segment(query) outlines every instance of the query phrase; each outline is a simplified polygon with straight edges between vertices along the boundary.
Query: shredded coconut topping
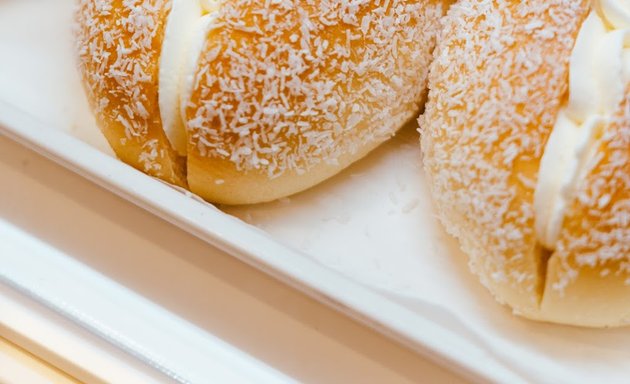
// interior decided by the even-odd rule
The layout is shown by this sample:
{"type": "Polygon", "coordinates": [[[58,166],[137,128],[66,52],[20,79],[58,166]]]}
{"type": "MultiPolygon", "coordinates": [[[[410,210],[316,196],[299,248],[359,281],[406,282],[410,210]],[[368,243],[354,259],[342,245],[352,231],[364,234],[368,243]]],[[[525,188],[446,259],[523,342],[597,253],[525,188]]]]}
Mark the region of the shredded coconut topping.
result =
{"type": "MultiPolygon", "coordinates": [[[[448,230],[460,240],[463,248],[470,256],[471,268],[480,275],[483,283],[491,287],[500,285],[529,298],[525,305],[536,306],[539,298],[541,260],[536,248],[534,225],[533,196],[541,155],[567,89],[569,57],[582,21],[590,8],[590,2],[581,0],[561,0],[520,2],[503,0],[487,1],[463,0],[452,6],[445,20],[445,28],[430,75],[430,94],[425,116],[421,120],[425,167],[432,182],[433,195],[441,218],[448,230]]],[[[508,297],[497,297],[504,302],[508,297]]]]}
{"type": "Polygon", "coordinates": [[[79,66],[91,105],[103,132],[119,157],[136,168],[179,185],[184,185],[183,170],[162,130],[158,104],[157,82],[160,48],[166,18],[170,10],[170,0],[80,0],[77,15],[77,46],[79,66]]]}
{"type": "Polygon", "coordinates": [[[341,155],[355,153],[367,144],[385,140],[418,111],[423,100],[427,72],[443,12],[442,1],[368,0],[234,0],[222,2],[199,63],[192,92],[189,96],[186,111],[187,128],[192,145],[204,156],[232,161],[237,170],[261,172],[272,178],[287,172],[302,174],[323,161],[334,165],[341,155]]]}

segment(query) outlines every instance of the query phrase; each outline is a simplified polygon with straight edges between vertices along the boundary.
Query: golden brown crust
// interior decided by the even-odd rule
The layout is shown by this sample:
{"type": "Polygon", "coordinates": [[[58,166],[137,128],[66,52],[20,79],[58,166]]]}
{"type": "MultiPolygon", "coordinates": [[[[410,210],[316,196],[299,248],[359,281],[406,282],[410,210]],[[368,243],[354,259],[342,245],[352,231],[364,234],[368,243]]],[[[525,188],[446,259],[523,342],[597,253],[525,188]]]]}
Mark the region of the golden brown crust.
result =
{"type": "Polygon", "coordinates": [[[189,184],[191,190],[208,200],[216,203],[229,205],[250,204],[272,201],[281,196],[287,196],[306,189],[333,176],[354,162],[356,159],[364,156],[376,147],[379,143],[364,147],[360,153],[340,157],[338,164],[332,165],[323,162],[314,167],[308,172],[304,174],[298,174],[294,172],[287,172],[278,177],[271,179],[265,174],[254,172],[245,172],[237,170],[234,164],[228,160],[221,160],[209,161],[204,157],[191,153],[188,158],[189,184]]]}
{"type": "Polygon", "coordinates": [[[79,65],[85,89],[101,130],[120,159],[143,172],[179,186],[186,186],[183,160],[176,155],[163,131],[158,106],[158,68],[165,23],[170,7],[169,0],[146,0],[138,4],[122,0],[103,1],[81,0],[77,14],[78,28],[76,33],[79,52],[79,65]]]}
{"type": "Polygon", "coordinates": [[[558,321],[570,321],[574,324],[594,326],[610,326],[630,323],[630,87],[628,87],[625,98],[599,140],[599,148],[590,165],[586,176],[564,222],[563,228],[555,253],[551,256],[541,311],[545,316],[558,321]]]}
{"type": "Polygon", "coordinates": [[[507,303],[521,311],[536,311],[543,282],[540,277],[543,266],[534,231],[533,198],[541,156],[568,87],[568,61],[582,21],[590,9],[590,2],[561,0],[522,2],[497,0],[488,2],[465,0],[453,5],[445,20],[445,27],[430,74],[430,93],[425,115],[420,119],[425,166],[440,216],[447,230],[460,240],[462,247],[470,256],[471,267],[502,303],[507,303]]]}
{"type": "MultiPolygon", "coordinates": [[[[301,191],[335,174],[389,137],[418,112],[424,98],[428,68],[443,14],[450,1],[435,0],[350,3],[342,0],[263,2],[256,0],[232,0],[218,3],[212,11],[214,20],[198,62],[192,61],[185,67],[195,72],[183,74],[185,78],[195,77],[190,93],[183,95],[188,136],[188,181],[192,191],[213,202],[250,203],[270,200],[301,191]]],[[[89,98],[102,130],[119,157],[136,168],[175,184],[186,185],[183,168],[163,131],[158,102],[159,59],[171,2],[167,0],[109,1],[81,0],[78,14],[79,30],[80,65],[89,98]]]]}
{"type": "Polygon", "coordinates": [[[441,218],[447,229],[459,239],[465,251],[470,255],[472,268],[498,299],[512,307],[517,313],[533,319],[584,326],[616,326],[630,323],[630,85],[614,116],[596,139],[594,153],[580,175],[580,184],[564,219],[560,237],[552,251],[543,250],[536,237],[533,203],[542,154],[561,108],[566,102],[568,83],[568,62],[582,22],[592,7],[589,1],[516,2],[498,1],[486,3],[471,0],[459,2],[447,17],[446,27],[430,77],[430,95],[426,114],[422,119],[425,162],[441,218]],[[532,19],[531,14],[546,16],[542,20],[532,19]]]}
{"type": "Polygon", "coordinates": [[[273,3],[254,0],[234,0],[221,5],[214,28],[208,34],[205,48],[198,64],[195,85],[187,100],[186,121],[189,137],[189,174],[191,190],[213,201],[250,203],[274,199],[303,190],[340,171],[396,132],[406,121],[416,115],[423,100],[427,74],[443,10],[442,1],[421,1],[393,0],[388,2],[292,1],[273,3]],[[220,177],[224,183],[215,191],[207,182],[220,177]]]}

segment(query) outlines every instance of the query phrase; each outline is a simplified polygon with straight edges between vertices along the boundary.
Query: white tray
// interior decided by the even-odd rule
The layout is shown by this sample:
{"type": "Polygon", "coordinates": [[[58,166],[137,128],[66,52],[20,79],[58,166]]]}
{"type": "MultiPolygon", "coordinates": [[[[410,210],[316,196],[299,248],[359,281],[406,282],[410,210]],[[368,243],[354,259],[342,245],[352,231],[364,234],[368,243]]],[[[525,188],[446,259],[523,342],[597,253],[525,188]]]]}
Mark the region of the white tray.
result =
{"type": "MultiPolygon", "coordinates": [[[[15,341],[52,364],[86,383],[157,383],[161,382],[202,383],[210,380],[221,383],[293,383],[293,380],[264,363],[166,310],[95,271],[33,235],[0,218],[0,335],[15,341]]],[[[0,361],[0,375],[7,375],[0,361]]],[[[11,382],[18,382],[16,378],[4,376],[11,382]]]]}
{"type": "Polygon", "coordinates": [[[19,1],[0,4],[0,131],[100,185],[190,232],[221,249],[416,350],[473,380],[481,382],[627,382],[630,372],[630,330],[591,330],[534,323],[517,318],[496,303],[468,271],[465,257],[444,233],[434,218],[422,175],[415,126],[407,127],[394,139],[351,168],[329,181],[305,193],[270,204],[246,207],[220,207],[223,211],[140,173],[116,160],[95,127],[83,100],[74,71],[67,33],[70,13],[67,1],[52,2],[19,1]]]}

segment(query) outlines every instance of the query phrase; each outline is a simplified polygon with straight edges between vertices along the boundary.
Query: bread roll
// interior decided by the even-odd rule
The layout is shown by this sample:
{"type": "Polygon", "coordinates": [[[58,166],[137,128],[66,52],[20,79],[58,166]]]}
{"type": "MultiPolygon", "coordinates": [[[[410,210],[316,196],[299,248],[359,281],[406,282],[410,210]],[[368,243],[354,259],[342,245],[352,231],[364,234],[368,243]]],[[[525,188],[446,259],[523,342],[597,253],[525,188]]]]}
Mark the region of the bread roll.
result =
{"type": "Polygon", "coordinates": [[[469,255],[471,268],[499,301],[512,307],[515,313],[538,320],[592,327],[624,325],[630,321],[630,59],[628,33],[630,26],[628,3],[620,1],[540,0],[526,2],[462,0],[452,7],[445,19],[445,26],[430,73],[430,93],[425,115],[420,120],[425,165],[440,218],[446,229],[458,239],[463,250],[469,255]]]}
{"type": "Polygon", "coordinates": [[[159,60],[164,33],[164,26],[170,10],[170,2],[166,0],[128,1],[123,0],[91,1],[81,0],[77,14],[77,42],[79,66],[88,98],[98,125],[116,154],[122,161],[150,175],[182,187],[187,185],[185,173],[185,160],[176,154],[164,132],[159,112],[158,93],[159,60]]]}
{"type": "Polygon", "coordinates": [[[313,1],[290,0],[279,2],[252,0],[134,0],[80,0],[77,35],[80,68],[91,104],[101,128],[119,157],[129,164],[149,174],[188,188],[213,203],[242,204],[268,201],[298,192],[327,179],[363,156],[392,135],[410,119],[415,117],[424,101],[428,69],[447,1],[414,1],[404,0],[351,2],[339,0],[313,1]]]}

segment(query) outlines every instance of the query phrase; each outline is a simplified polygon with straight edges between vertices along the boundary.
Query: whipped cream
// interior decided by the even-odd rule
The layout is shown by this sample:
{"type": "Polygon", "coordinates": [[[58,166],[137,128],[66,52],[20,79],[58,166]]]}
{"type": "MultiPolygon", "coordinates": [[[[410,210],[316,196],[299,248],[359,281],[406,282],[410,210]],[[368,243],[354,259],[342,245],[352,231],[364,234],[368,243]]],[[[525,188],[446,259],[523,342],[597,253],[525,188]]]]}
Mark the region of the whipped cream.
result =
{"type": "Polygon", "coordinates": [[[191,43],[198,37],[199,24],[207,25],[207,18],[203,15],[217,10],[219,0],[173,0],[171,8],[166,25],[162,46],[159,71],[159,101],[160,114],[164,131],[171,144],[180,156],[186,156],[187,136],[180,106],[182,93],[185,87],[186,72],[195,71],[196,67],[196,62],[203,48],[203,44],[195,44],[191,43]]]}
{"type": "Polygon", "coordinates": [[[579,184],[584,178],[589,161],[594,158],[598,138],[624,97],[625,87],[630,79],[630,0],[600,0],[595,2],[594,9],[583,23],[570,59],[569,92],[568,102],[561,110],[544,151],[534,198],[537,237],[542,245],[551,250],[555,249],[568,207],[574,198],[579,184]]]}
{"type": "Polygon", "coordinates": [[[186,107],[186,100],[189,100],[194,87],[195,75],[199,59],[205,45],[209,31],[216,25],[216,20],[217,12],[213,11],[201,17],[194,25],[190,40],[190,45],[186,59],[186,64],[183,70],[182,77],[182,97],[178,106],[183,121],[186,107]]]}

